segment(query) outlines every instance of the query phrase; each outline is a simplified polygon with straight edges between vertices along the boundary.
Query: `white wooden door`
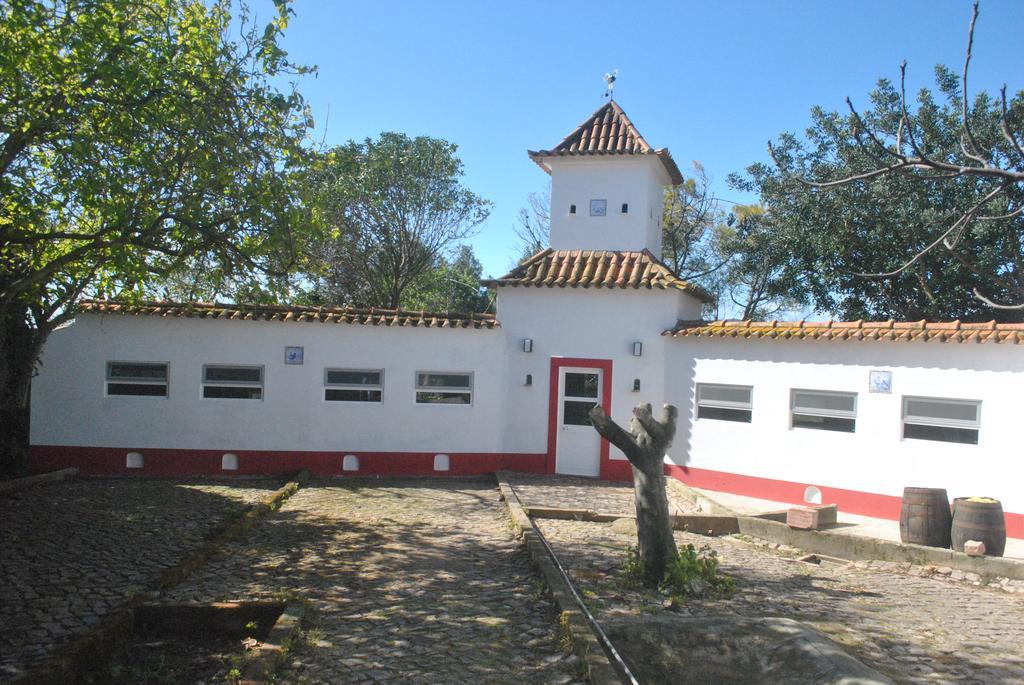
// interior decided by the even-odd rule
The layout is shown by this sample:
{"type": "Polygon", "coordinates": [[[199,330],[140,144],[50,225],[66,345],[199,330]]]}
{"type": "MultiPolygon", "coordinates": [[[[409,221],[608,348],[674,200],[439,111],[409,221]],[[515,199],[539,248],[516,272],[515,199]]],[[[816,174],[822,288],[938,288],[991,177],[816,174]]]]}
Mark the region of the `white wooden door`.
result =
{"type": "Polygon", "coordinates": [[[598,403],[601,396],[603,377],[601,368],[561,367],[559,374],[559,390],[557,410],[556,471],[562,474],[598,476],[600,468],[600,437],[591,424],[588,413],[593,406],[598,403]]]}

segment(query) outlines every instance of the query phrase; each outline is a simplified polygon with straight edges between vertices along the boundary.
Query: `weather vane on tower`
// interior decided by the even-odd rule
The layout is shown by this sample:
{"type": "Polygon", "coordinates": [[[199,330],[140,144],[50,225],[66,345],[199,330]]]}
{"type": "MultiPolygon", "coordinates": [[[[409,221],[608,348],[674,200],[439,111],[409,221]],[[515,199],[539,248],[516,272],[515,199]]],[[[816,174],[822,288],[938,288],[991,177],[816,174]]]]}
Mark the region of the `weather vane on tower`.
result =
{"type": "Polygon", "coordinates": [[[604,79],[607,85],[606,90],[603,96],[609,98],[610,100],[614,100],[614,85],[618,74],[618,70],[617,68],[604,75],[604,79]]]}

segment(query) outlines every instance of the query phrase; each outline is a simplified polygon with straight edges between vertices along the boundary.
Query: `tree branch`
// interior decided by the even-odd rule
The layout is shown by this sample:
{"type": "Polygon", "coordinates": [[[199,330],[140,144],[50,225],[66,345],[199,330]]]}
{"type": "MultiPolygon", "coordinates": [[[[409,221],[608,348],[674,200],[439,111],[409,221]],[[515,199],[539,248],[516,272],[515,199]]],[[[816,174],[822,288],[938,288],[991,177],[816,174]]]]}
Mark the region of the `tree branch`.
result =
{"type": "Polygon", "coordinates": [[[590,410],[589,415],[594,427],[601,436],[622,451],[631,464],[638,467],[642,466],[640,459],[642,451],[632,435],[618,425],[605,414],[602,407],[598,404],[590,410]]]}
{"type": "Polygon", "coordinates": [[[884,145],[875,134],[872,128],[868,126],[854,106],[851,98],[847,96],[846,101],[848,108],[854,117],[858,127],[854,132],[854,136],[863,151],[881,165],[881,161],[869,152],[860,142],[857,132],[862,129],[882,152],[898,159],[901,158],[898,142],[895,153],[884,145]]]}
{"type": "Polygon", "coordinates": [[[980,208],[1004,191],[1008,184],[1003,184],[986,195],[966,212],[935,240],[918,252],[910,259],[896,269],[888,272],[876,273],[853,273],[857,276],[879,278],[896,276],[906,270],[939,245],[944,243],[949,250],[956,244],[956,239],[952,242],[946,242],[948,237],[954,233],[966,227],[980,208]]]}
{"type": "Polygon", "coordinates": [[[651,403],[636,406],[633,410],[633,414],[636,421],[639,425],[647,434],[653,443],[658,444],[664,442],[666,436],[664,428],[653,417],[651,403]]]}
{"type": "Polygon", "coordinates": [[[988,162],[978,154],[979,147],[975,139],[968,120],[968,95],[967,82],[969,66],[972,56],[973,38],[975,25],[979,12],[979,2],[976,0],[973,4],[973,10],[969,28],[968,38],[962,75],[961,110],[961,123],[963,134],[960,139],[960,146],[965,156],[980,163],[986,167],[990,166],[988,162]],[[970,145],[970,152],[964,143],[965,136],[970,145]]]}
{"type": "Polygon", "coordinates": [[[975,297],[987,305],[995,309],[1004,310],[1014,310],[1019,311],[1024,310],[1024,302],[1019,304],[1011,305],[996,303],[989,298],[981,294],[979,290],[975,287],[972,291],[975,297]]]}
{"type": "Polygon", "coordinates": [[[1014,148],[1021,157],[1024,158],[1024,148],[1010,128],[1007,117],[1008,111],[1006,92],[1007,87],[1004,83],[1001,89],[1001,118],[1000,127],[1004,137],[1014,148]]]}

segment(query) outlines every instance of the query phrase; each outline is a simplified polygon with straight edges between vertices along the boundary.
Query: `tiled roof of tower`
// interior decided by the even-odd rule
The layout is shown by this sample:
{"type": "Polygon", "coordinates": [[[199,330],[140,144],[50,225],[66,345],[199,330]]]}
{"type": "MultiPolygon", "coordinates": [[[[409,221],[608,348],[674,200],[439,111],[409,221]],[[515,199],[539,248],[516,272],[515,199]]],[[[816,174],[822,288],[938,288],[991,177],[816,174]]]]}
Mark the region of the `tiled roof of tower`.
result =
{"type": "Polygon", "coordinates": [[[1024,344],[1024,323],[999,323],[992,321],[984,323],[938,322],[861,321],[845,322],[834,321],[814,322],[802,321],[792,322],[772,321],[762,322],[733,320],[729,321],[681,321],[673,328],[662,334],[677,337],[698,337],[752,339],[763,338],[777,340],[886,341],[984,342],[1024,344]]]}
{"type": "Polygon", "coordinates": [[[713,302],[714,298],[702,288],[679,278],[649,251],[629,252],[586,250],[554,250],[549,248],[538,253],[503,277],[484,281],[488,286],[539,287],[665,289],[674,288],[684,291],[707,303],[713,302]]]}
{"type": "Polygon", "coordinates": [[[543,161],[545,157],[594,155],[654,155],[658,157],[675,185],[683,182],[683,177],[667,148],[655,149],[646,141],[616,102],[610,101],[601,107],[556,146],[549,150],[529,151],[530,158],[550,174],[550,169],[543,161]]]}
{"type": "Polygon", "coordinates": [[[83,300],[80,304],[82,311],[94,313],[227,320],[336,323],[397,327],[493,329],[501,326],[493,314],[465,314],[445,312],[439,313],[369,308],[288,306],[284,305],[253,305],[209,303],[143,302],[136,303],[96,300],[83,300]]]}

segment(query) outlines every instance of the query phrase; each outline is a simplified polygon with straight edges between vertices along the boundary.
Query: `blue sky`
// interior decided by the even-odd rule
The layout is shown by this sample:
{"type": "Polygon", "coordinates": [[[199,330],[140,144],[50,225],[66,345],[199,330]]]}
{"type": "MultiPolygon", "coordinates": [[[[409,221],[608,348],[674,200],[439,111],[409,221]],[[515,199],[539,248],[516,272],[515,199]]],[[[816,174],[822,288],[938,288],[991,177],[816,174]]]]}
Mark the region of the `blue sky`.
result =
{"type": "MultiPolygon", "coordinates": [[[[467,186],[494,203],[492,214],[472,244],[488,275],[503,273],[512,263],[515,216],[530,192],[543,190],[548,177],[526,157],[526,150],[552,147],[602,103],[603,73],[618,67],[617,100],[652,146],[669,148],[682,168],[699,159],[713,179],[715,193],[728,200],[752,201],[726,188],[725,176],[767,156],[766,141],[783,131],[807,128],[810,107],[842,108],[847,94],[862,106],[879,76],[897,79],[900,60],[907,59],[911,89],[932,85],[933,65],[945,62],[960,71],[971,9],[968,0],[936,0],[665,2],[449,2],[294,0],[295,15],[283,43],[295,61],[319,66],[319,74],[301,80],[300,89],[312,106],[319,137],[329,144],[372,137],[387,130],[445,138],[458,144],[467,186]]],[[[970,89],[995,91],[1006,81],[1012,91],[1024,89],[1024,0],[984,0],[976,32],[970,89]]],[[[269,11],[257,4],[258,15],[269,16],[269,11]]]]}

